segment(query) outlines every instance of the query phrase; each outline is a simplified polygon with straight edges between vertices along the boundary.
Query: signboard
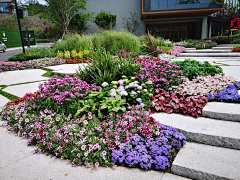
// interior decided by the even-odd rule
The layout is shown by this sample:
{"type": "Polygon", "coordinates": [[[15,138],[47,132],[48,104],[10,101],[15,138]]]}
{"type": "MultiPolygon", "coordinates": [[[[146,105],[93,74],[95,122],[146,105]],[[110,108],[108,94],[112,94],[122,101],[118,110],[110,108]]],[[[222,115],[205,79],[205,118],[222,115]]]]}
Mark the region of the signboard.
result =
{"type": "Polygon", "coordinates": [[[230,29],[240,29],[240,18],[235,18],[231,20],[231,22],[230,29]]]}
{"type": "MultiPolygon", "coordinates": [[[[2,41],[5,45],[6,43],[7,48],[15,47],[19,47],[22,46],[21,41],[20,32],[17,30],[2,28],[0,28],[0,41],[2,41]]],[[[34,31],[29,31],[30,39],[30,43],[31,45],[35,45],[35,38],[34,31]]],[[[22,31],[24,42],[25,47],[27,44],[27,35],[26,31],[22,31]]]]}

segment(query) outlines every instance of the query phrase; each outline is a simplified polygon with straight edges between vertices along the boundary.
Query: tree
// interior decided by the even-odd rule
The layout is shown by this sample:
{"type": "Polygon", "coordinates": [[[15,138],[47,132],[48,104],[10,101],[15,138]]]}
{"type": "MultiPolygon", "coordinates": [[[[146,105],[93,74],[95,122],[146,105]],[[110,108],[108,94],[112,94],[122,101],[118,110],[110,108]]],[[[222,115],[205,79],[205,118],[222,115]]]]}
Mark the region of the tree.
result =
{"type": "Polygon", "coordinates": [[[89,25],[87,25],[88,20],[89,21],[93,21],[93,13],[87,13],[85,14],[78,14],[74,16],[71,20],[69,25],[69,29],[72,31],[74,31],[81,34],[85,32],[89,27],[89,25]]]}
{"type": "Polygon", "coordinates": [[[99,28],[103,29],[108,30],[114,27],[115,27],[116,23],[116,15],[113,15],[109,12],[110,13],[106,13],[106,12],[102,10],[95,18],[94,21],[99,28]]]}
{"type": "Polygon", "coordinates": [[[123,24],[124,29],[125,29],[131,33],[135,34],[136,32],[139,28],[140,23],[139,23],[137,15],[134,11],[134,13],[130,12],[129,11],[130,17],[125,17],[121,18],[125,21],[123,22],[124,26],[123,24]]]}
{"type": "Polygon", "coordinates": [[[232,17],[237,17],[238,15],[239,12],[240,14],[240,0],[236,0],[234,4],[233,1],[215,0],[211,0],[209,1],[215,4],[223,6],[225,11],[230,15],[234,16],[232,17]]]}
{"type": "Polygon", "coordinates": [[[42,11],[43,17],[45,17],[55,24],[61,28],[61,33],[62,39],[66,33],[68,29],[69,24],[71,20],[80,8],[81,9],[86,10],[86,0],[45,0],[46,4],[47,4],[46,7],[45,7],[41,9],[42,11]]]}

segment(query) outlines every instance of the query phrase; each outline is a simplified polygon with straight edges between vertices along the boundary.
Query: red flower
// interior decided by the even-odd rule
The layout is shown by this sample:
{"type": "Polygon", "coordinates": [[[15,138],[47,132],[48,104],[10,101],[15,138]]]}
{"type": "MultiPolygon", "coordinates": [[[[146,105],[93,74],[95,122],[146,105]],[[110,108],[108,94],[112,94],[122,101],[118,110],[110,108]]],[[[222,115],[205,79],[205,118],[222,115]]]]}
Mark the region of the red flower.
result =
{"type": "Polygon", "coordinates": [[[65,146],[65,142],[61,142],[61,145],[62,147],[65,146]]]}
{"type": "Polygon", "coordinates": [[[147,134],[149,131],[148,130],[144,130],[142,134],[147,134]]]}
{"type": "Polygon", "coordinates": [[[43,130],[39,130],[39,134],[42,135],[44,131],[43,130]]]}
{"type": "Polygon", "coordinates": [[[151,117],[149,118],[152,123],[153,121],[153,117],[151,117]]]}

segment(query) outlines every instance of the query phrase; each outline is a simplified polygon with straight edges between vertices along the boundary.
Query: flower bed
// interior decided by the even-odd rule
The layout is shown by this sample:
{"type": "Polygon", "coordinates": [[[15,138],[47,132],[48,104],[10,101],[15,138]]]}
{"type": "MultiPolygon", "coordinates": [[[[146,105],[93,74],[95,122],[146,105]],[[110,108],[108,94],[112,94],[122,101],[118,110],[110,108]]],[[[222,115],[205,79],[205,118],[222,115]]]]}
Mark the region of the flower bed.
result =
{"type": "Polygon", "coordinates": [[[140,59],[136,59],[136,61],[141,67],[141,72],[139,73],[134,73],[135,75],[136,80],[137,80],[141,83],[150,82],[152,83],[154,88],[156,88],[160,87],[165,90],[169,90],[167,89],[175,85],[175,86],[179,85],[182,81],[181,76],[183,75],[181,71],[178,70],[180,67],[169,63],[168,61],[161,61],[158,57],[156,60],[149,57],[150,58],[140,59]]]}
{"type": "Polygon", "coordinates": [[[173,49],[172,49],[168,51],[169,53],[178,57],[180,56],[182,52],[186,52],[187,49],[185,47],[179,46],[173,46],[173,49]]]}
{"type": "Polygon", "coordinates": [[[59,65],[64,64],[67,62],[63,59],[59,58],[44,58],[40,59],[27,61],[18,62],[2,62],[0,68],[0,72],[11,71],[17,70],[34,69],[39,69],[45,67],[59,65]]]}
{"type": "Polygon", "coordinates": [[[81,59],[79,58],[75,58],[73,59],[65,59],[67,64],[71,64],[82,63],[87,63],[93,61],[89,58],[85,58],[81,59]]]}
{"type": "MultiPolygon", "coordinates": [[[[161,125],[156,120],[149,116],[149,112],[144,110],[140,103],[138,95],[136,100],[137,106],[128,106],[122,115],[116,111],[116,115],[107,111],[102,111],[103,117],[99,117],[99,107],[105,109],[103,104],[96,105],[94,98],[103,99],[105,103],[109,101],[115,102],[111,106],[116,108],[116,102],[124,104],[126,93],[135,96],[132,92],[140,87],[144,88],[150,86],[151,84],[140,85],[132,79],[129,83],[122,80],[111,85],[103,84],[104,90],[94,84],[89,84],[76,77],[70,78],[68,75],[63,78],[56,77],[39,86],[39,90],[34,95],[30,93],[25,96],[24,101],[20,101],[16,104],[12,103],[6,105],[2,115],[3,119],[7,120],[6,125],[9,131],[14,131],[20,136],[28,138],[29,145],[37,145],[36,152],[47,152],[63,159],[67,159],[71,161],[73,166],[83,164],[89,167],[96,168],[100,166],[107,166],[112,167],[119,164],[146,169],[155,169],[168,170],[179,149],[185,144],[186,139],[182,134],[177,132],[174,128],[161,125]],[[123,85],[126,90],[121,90],[123,85]],[[108,101],[109,94],[111,96],[108,101]],[[110,99],[114,97],[117,99],[110,99]],[[87,104],[91,101],[93,103],[87,104]]],[[[150,95],[143,90],[147,97],[150,95]]]]}
{"type": "Polygon", "coordinates": [[[216,47],[217,45],[217,43],[211,40],[194,40],[188,39],[190,40],[186,40],[179,42],[181,43],[175,44],[178,46],[182,46],[186,48],[190,48],[203,49],[211,49],[212,47],[216,47]]]}

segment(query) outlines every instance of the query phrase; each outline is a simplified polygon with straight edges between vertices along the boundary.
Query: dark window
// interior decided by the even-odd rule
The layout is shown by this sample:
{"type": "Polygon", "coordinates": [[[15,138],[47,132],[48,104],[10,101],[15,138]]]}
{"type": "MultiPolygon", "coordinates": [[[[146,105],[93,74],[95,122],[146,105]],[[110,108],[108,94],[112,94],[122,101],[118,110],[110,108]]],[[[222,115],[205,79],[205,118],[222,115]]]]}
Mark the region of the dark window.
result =
{"type": "Polygon", "coordinates": [[[8,3],[1,3],[0,1],[0,14],[9,14],[8,5],[8,3]]]}

